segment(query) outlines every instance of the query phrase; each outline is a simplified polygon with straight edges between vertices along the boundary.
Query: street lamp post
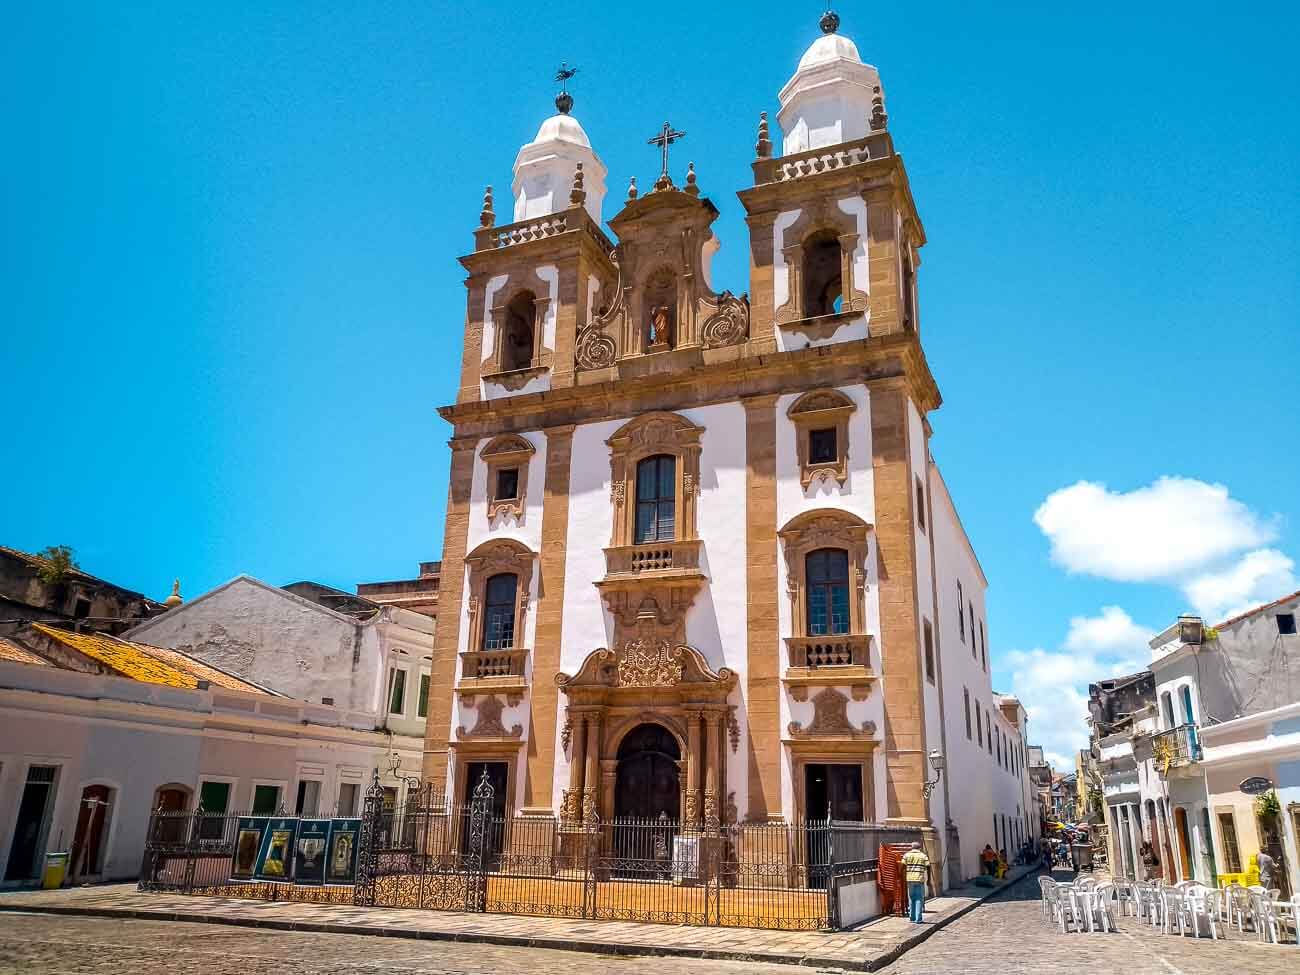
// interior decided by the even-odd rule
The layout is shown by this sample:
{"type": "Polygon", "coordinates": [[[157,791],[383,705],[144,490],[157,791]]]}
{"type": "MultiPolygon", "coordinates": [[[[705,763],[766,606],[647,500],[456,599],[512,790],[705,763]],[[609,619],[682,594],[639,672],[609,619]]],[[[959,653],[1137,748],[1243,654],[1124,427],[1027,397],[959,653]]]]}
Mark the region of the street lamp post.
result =
{"type": "Polygon", "coordinates": [[[939,782],[946,764],[946,758],[935,748],[929,752],[928,759],[929,763],[934,772],[934,778],[923,782],[923,797],[928,800],[931,796],[934,788],[939,782]]]}

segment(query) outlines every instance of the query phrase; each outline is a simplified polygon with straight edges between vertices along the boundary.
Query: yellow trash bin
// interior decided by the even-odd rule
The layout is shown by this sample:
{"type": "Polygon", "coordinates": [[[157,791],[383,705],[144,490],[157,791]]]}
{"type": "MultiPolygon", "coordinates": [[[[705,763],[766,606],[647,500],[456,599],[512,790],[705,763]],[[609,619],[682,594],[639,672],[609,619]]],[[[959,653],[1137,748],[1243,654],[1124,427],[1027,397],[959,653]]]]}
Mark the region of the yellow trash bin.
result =
{"type": "Polygon", "coordinates": [[[57,889],[62,885],[67,869],[69,854],[65,853],[46,853],[45,862],[41,886],[45,889],[57,889]]]}

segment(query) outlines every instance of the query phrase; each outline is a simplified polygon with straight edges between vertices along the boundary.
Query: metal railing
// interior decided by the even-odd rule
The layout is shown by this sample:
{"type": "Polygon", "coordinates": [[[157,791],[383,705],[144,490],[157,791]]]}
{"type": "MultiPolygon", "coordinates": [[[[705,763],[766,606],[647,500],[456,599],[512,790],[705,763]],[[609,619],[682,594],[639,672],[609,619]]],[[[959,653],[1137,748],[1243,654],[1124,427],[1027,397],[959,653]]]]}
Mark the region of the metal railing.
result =
{"type": "Polygon", "coordinates": [[[800,824],[723,824],[712,828],[668,819],[619,818],[574,826],[550,818],[507,816],[495,804],[491,785],[481,781],[470,803],[456,805],[428,788],[410,795],[403,804],[386,803],[382,791],[371,789],[360,819],[354,885],[303,885],[300,878],[234,877],[241,815],[156,812],[150,819],[139,889],[275,900],[701,925],[813,930],[838,927],[840,889],[874,879],[880,845],[920,839],[920,830],[851,822],[819,821],[800,824]]]}
{"type": "Polygon", "coordinates": [[[1186,723],[1172,729],[1152,735],[1152,757],[1157,767],[1163,774],[1174,768],[1184,767],[1201,760],[1201,749],[1198,738],[1196,724],[1186,723]]]}

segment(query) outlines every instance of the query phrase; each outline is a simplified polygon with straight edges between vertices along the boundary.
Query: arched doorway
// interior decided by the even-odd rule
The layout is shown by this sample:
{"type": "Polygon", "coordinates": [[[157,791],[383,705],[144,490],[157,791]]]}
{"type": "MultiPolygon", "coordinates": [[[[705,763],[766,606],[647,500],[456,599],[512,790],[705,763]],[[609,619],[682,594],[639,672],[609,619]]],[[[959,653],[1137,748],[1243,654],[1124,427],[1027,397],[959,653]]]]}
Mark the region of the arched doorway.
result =
{"type": "Polygon", "coordinates": [[[681,786],[679,772],[680,748],[674,735],[660,724],[646,723],[636,727],[624,737],[617,754],[618,761],[615,790],[615,818],[664,819],[675,822],[680,819],[681,786]]]}
{"type": "Polygon", "coordinates": [[[169,784],[160,787],[156,792],[153,807],[156,814],[155,839],[164,842],[182,842],[191,821],[183,814],[188,810],[191,792],[188,788],[179,784],[169,784]]]}

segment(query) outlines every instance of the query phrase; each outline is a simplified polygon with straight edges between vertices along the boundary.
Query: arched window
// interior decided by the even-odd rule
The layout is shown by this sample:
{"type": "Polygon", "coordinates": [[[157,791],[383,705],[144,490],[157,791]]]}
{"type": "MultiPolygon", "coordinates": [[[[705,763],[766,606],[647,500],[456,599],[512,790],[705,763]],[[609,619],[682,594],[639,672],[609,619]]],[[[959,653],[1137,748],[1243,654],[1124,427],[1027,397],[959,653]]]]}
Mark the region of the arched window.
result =
{"type": "Polygon", "coordinates": [[[483,643],[483,650],[509,649],[515,645],[515,606],[518,583],[517,575],[508,573],[491,576],[485,585],[483,643]]]}
{"type": "Polygon", "coordinates": [[[842,272],[842,250],[838,237],[830,231],[823,231],[810,238],[803,247],[803,260],[802,277],[804,296],[803,307],[805,318],[834,314],[841,310],[843,293],[842,272]]]}
{"type": "Polygon", "coordinates": [[[807,584],[807,633],[812,636],[850,633],[848,554],[845,549],[819,549],[807,554],[805,568],[807,584]]]}
{"type": "Polygon", "coordinates": [[[670,455],[655,455],[642,460],[637,464],[635,543],[674,540],[675,534],[676,458],[670,455]]]}
{"type": "Polygon", "coordinates": [[[506,371],[525,369],[533,365],[535,340],[536,308],[535,297],[531,291],[522,291],[507,304],[503,334],[501,341],[501,370],[506,371]]]}
{"type": "Polygon", "coordinates": [[[1173,709],[1172,698],[1170,692],[1166,691],[1161,694],[1161,705],[1166,726],[1166,730],[1172,729],[1175,725],[1175,721],[1173,709]]]}

